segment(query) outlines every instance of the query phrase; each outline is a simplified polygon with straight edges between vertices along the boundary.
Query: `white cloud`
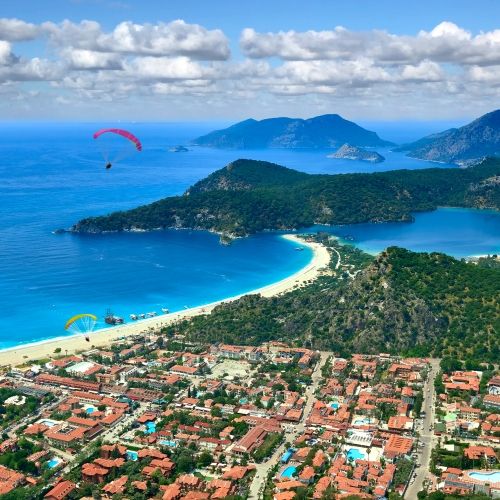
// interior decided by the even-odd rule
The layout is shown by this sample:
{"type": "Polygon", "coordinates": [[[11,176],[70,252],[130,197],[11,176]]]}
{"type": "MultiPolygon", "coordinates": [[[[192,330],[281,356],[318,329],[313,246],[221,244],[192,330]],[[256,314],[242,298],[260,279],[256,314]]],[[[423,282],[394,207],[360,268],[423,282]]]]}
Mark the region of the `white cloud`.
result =
{"type": "Polygon", "coordinates": [[[110,69],[111,70],[122,69],[123,65],[120,57],[116,54],[103,52],[99,52],[83,49],[67,49],[62,51],[62,56],[68,63],[72,69],[85,70],[110,69]]]}
{"type": "Polygon", "coordinates": [[[353,32],[339,26],[329,31],[313,31],[299,32],[293,31],[270,33],[259,33],[252,29],[244,29],[240,39],[241,50],[250,58],[278,57],[284,60],[322,60],[343,59],[350,60],[360,57],[371,58],[381,64],[416,64],[426,60],[459,64],[480,64],[487,65],[500,63],[500,30],[491,31],[474,36],[469,32],[446,20],[429,32],[421,31],[415,36],[389,34],[385,31],[353,32]]]}
{"type": "Polygon", "coordinates": [[[98,22],[85,20],[78,24],[66,20],[59,24],[47,22],[42,25],[43,30],[47,33],[52,43],[57,47],[70,47],[92,51],[137,55],[160,56],[187,56],[193,59],[202,60],[226,60],[230,57],[229,42],[221,30],[209,30],[197,24],[188,24],[181,20],[173,21],[169,23],[147,24],[137,24],[130,22],[123,22],[117,25],[111,33],[104,33],[98,22]]]}
{"type": "Polygon", "coordinates": [[[0,21],[0,40],[15,41],[23,41],[35,39],[39,34],[39,27],[33,24],[17,19],[1,18],[0,21]]]}

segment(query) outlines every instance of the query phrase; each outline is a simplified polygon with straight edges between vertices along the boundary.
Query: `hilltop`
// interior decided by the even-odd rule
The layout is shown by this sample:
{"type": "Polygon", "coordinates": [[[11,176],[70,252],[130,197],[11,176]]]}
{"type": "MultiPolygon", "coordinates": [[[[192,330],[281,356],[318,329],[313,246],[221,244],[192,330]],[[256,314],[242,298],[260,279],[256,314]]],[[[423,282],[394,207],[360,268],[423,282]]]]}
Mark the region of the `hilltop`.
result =
{"type": "Polygon", "coordinates": [[[217,148],[240,149],[288,148],[335,148],[347,143],[357,146],[388,146],[393,144],[383,140],[374,132],[366,130],[355,123],[347,120],[337,114],[328,114],[307,119],[302,119],[283,117],[260,120],[248,119],[224,129],[211,132],[194,140],[192,144],[217,148]]]}
{"type": "Polygon", "coordinates": [[[257,344],[269,340],[287,341],[323,350],[332,350],[346,356],[351,352],[371,353],[385,352],[421,356],[437,356],[450,355],[465,358],[494,361],[499,358],[500,302],[500,268],[483,266],[458,260],[440,253],[416,253],[393,246],[374,258],[350,246],[340,245],[327,234],[315,237],[342,255],[343,269],[333,270],[338,258],[333,255],[330,274],[324,276],[308,286],[278,297],[266,298],[257,295],[247,296],[233,303],[219,305],[210,315],[200,316],[172,327],[171,331],[199,341],[257,344]]]}
{"type": "Polygon", "coordinates": [[[500,209],[500,160],[492,159],[470,169],[442,168],[391,171],[366,174],[310,175],[267,162],[250,160],[238,160],[215,172],[189,189],[184,195],[166,198],[150,204],[126,211],[116,212],[109,215],[84,219],[73,226],[70,231],[91,233],[176,228],[204,229],[232,236],[243,236],[265,230],[280,230],[311,226],[315,223],[330,224],[345,224],[366,222],[413,221],[412,212],[433,210],[440,206],[491,208],[500,209]]]}
{"type": "Polygon", "coordinates": [[[500,156],[500,110],[495,110],[460,128],[454,128],[425,137],[417,141],[398,148],[399,151],[407,151],[409,156],[421,159],[466,165],[478,161],[487,156],[500,156]]]}

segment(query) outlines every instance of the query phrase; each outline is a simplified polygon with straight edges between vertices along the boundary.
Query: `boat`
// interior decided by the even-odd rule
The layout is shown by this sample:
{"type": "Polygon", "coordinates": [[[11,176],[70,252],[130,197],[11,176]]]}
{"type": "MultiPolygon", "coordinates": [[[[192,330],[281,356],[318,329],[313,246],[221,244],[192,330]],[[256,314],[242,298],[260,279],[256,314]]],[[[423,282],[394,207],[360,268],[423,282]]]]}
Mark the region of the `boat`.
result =
{"type": "Polygon", "coordinates": [[[295,250],[298,251],[302,251],[305,249],[302,247],[295,247],[295,250]]]}
{"type": "Polygon", "coordinates": [[[154,311],[152,312],[145,313],[147,314],[145,316],[148,318],[154,317],[158,314],[154,311]]]}
{"type": "Polygon", "coordinates": [[[138,320],[138,316],[135,314],[130,314],[130,319],[134,321],[138,320]]]}
{"type": "Polygon", "coordinates": [[[167,308],[163,308],[161,309],[164,314],[168,314],[169,313],[169,309],[167,308]]]}
{"type": "Polygon", "coordinates": [[[106,324],[112,325],[116,325],[123,324],[124,322],[123,318],[114,315],[112,311],[109,308],[106,312],[105,318],[104,319],[106,324]]]}
{"type": "Polygon", "coordinates": [[[141,319],[145,319],[146,315],[143,313],[139,315],[140,320],[141,319]]]}

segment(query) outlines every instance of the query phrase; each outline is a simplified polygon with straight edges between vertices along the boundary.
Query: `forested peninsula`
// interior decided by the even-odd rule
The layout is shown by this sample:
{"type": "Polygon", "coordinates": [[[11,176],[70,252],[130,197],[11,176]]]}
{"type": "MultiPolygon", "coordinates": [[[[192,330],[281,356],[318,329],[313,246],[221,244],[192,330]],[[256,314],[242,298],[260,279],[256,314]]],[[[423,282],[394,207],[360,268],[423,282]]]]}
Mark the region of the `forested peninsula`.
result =
{"type": "Polygon", "coordinates": [[[347,224],[369,222],[413,221],[412,212],[433,210],[441,206],[484,208],[500,209],[500,159],[485,159],[480,165],[465,169],[451,168],[435,168],[416,170],[400,170],[363,174],[313,175],[300,172],[268,162],[240,159],[213,173],[190,188],[184,195],[165,198],[156,202],[130,210],[116,212],[109,215],[83,219],[69,229],[74,232],[98,233],[116,231],[150,230],[172,228],[187,228],[208,230],[234,237],[244,236],[265,230],[285,230],[311,226],[315,224],[347,224]]]}

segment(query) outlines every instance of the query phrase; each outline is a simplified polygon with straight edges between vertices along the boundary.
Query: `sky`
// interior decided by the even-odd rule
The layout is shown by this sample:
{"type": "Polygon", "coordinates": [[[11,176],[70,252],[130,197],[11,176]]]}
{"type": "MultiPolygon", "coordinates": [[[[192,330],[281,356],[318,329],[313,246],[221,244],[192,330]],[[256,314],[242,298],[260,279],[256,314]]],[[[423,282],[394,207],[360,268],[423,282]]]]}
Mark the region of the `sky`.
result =
{"type": "Polygon", "coordinates": [[[349,119],[377,121],[438,121],[468,120],[500,107],[500,0],[421,0],[412,3],[399,0],[251,0],[44,0],[2,0],[0,15],[0,120],[144,121],[176,121],[233,120],[279,116],[307,117],[336,112],[349,119]]]}

